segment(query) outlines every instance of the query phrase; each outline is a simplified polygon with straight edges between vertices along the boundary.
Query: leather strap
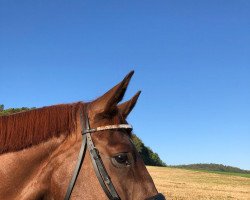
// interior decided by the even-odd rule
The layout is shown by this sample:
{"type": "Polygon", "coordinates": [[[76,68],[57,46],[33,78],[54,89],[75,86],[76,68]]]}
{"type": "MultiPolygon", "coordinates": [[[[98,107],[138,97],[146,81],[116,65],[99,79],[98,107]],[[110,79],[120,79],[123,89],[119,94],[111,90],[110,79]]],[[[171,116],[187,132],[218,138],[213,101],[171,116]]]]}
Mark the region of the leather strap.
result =
{"type": "MultiPolygon", "coordinates": [[[[79,153],[77,163],[69,185],[67,189],[67,191],[64,200],[69,200],[74,187],[76,181],[82,165],[84,157],[85,157],[86,149],[86,142],[87,144],[86,135],[84,134],[82,134],[82,140],[81,148],[79,153]]],[[[83,133],[84,128],[83,119],[82,113],[80,113],[81,125],[82,129],[82,133],[83,133]]]]}
{"type": "Polygon", "coordinates": [[[90,133],[88,130],[92,130],[90,128],[87,112],[85,113],[86,129],[87,143],[91,158],[94,169],[95,172],[99,182],[105,193],[110,200],[120,200],[120,198],[115,189],[110,177],[109,176],[105,168],[98,151],[95,147],[92,140],[90,133]]]}

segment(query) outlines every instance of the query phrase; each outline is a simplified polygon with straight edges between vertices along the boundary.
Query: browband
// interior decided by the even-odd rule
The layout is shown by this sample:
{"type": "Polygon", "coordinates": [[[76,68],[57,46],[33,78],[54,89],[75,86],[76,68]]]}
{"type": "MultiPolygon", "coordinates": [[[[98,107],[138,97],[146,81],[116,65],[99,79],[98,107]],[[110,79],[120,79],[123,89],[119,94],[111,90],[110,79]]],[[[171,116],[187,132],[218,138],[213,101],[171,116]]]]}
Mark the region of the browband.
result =
{"type": "Polygon", "coordinates": [[[83,134],[95,132],[100,131],[106,130],[119,129],[128,129],[132,130],[133,128],[131,125],[127,124],[119,124],[117,125],[113,125],[101,126],[96,128],[90,129],[86,129],[81,133],[83,134]]]}

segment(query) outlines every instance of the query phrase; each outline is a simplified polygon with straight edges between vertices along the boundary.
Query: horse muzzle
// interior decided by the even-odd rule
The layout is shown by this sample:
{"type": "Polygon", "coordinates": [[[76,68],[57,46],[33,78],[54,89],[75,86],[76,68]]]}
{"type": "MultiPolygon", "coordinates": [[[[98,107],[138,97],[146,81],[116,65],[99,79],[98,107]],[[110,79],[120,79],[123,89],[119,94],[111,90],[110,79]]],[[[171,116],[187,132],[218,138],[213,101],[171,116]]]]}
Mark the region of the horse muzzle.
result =
{"type": "Polygon", "coordinates": [[[166,199],[163,194],[159,193],[156,195],[148,198],[145,200],[166,200],[166,199]]]}

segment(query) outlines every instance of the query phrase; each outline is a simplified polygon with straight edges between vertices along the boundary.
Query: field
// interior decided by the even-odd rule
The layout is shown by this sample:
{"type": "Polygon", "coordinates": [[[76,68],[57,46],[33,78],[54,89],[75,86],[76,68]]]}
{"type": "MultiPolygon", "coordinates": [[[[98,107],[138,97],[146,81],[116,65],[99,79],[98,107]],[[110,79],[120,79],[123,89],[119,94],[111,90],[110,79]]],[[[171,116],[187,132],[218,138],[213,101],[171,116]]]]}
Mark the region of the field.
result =
{"type": "Polygon", "coordinates": [[[246,200],[250,200],[250,178],[248,177],[237,176],[234,174],[221,174],[181,169],[163,167],[147,167],[154,181],[159,192],[163,193],[167,198],[167,200],[201,200],[210,199],[215,200],[230,199],[246,200]]]}

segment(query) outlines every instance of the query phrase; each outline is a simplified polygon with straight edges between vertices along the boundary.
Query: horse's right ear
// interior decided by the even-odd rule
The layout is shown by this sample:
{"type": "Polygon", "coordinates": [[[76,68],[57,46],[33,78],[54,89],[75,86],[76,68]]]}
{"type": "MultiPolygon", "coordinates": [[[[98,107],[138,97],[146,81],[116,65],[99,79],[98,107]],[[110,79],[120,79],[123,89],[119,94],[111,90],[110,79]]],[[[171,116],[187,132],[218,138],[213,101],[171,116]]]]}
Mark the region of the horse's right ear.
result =
{"type": "Polygon", "coordinates": [[[118,104],[118,108],[123,117],[126,119],[127,117],[134,107],[137,101],[139,96],[140,96],[141,92],[142,91],[138,91],[130,100],[123,103],[119,105],[118,104]]]}
{"type": "Polygon", "coordinates": [[[134,71],[131,71],[122,81],[107,92],[103,95],[91,103],[91,109],[93,109],[96,113],[103,114],[108,114],[117,109],[117,105],[122,99],[124,95],[128,85],[131,78],[134,73],[134,71]]]}

